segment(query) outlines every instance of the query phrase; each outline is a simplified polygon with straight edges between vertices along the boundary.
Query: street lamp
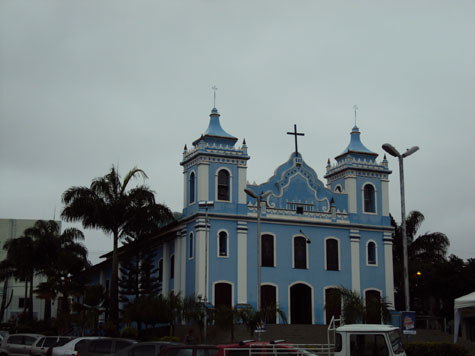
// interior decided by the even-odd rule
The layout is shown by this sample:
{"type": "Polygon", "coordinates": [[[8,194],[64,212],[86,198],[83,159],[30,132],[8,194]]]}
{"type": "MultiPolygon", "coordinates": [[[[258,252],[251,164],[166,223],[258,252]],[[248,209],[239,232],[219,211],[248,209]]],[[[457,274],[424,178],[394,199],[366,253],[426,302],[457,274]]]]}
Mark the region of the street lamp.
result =
{"type": "Polygon", "coordinates": [[[401,219],[402,236],[403,244],[403,261],[404,279],[405,301],[405,307],[406,311],[410,310],[409,288],[408,265],[407,239],[406,230],[405,203],[404,178],[403,159],[409,156],[419,150],[419,146],[414,146],[407,150],[401,155],[398,150],[389,143],[386,143],[382,145],[383,150],[393,156],[398,158],[399,164],[400,181],[401,219]]]}
{"type": "Polygon", "coordinates": [[[204,294],[204,299],[203,297],[205,309],[204,322],[204,327],[203,334],[204,342],[206,343],[207,319],[207,305],[208,301],[207,297],[208,287],[208,241],[209,229],[208,224],[209,226],[208,219],[208,209],[214,206],[214,201],[200,201],[198,204],[199,208],[205,208],[205,276],[204,287],[205,285],[204,294]]]}
{"type": "Polygon", "coordinates": [[[256,248],[257,254],[257,311],[260,311],[261,302],[260,298],[261,290],[260,292],[261,282],[261,257],[260,246],[261,224],[261,203],[269,196],[271,192],[266,193],[262,192],[258,195],[252,191],[248,189],[244,189],[245,193],[251,197],[257,200],[257,250],[256,248]]]}

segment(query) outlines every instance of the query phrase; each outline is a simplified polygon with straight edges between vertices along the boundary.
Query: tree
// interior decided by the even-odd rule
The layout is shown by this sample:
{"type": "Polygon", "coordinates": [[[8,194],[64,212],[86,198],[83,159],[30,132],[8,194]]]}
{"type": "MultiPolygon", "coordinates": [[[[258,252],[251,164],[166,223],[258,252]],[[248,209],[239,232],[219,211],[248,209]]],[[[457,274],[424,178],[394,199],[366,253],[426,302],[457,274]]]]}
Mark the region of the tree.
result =
{"type": "Polygon", "coordinates": [[[123,180],[113,165],[110,172],[104,176],[94,179],[89,187],[72,187],[63,193],[62,200],[65,205],[61,215],[66,221],[81,221],[84,228],[102,229],[105,233],[112,235],[113,242],[112,267],[110,298],[110,316],[113,322],[118,322],[118,246],[119,240],[133,233],[140,235],[142,225],[148,230],[150,225],[156,225],[173,219],[171,212],[166,206],[155,202],[155,193],[143,184],[128,190],[129,182],[134,178],[140,177],[147,178],[144,171],[135,167],[129,171],[123,180]]]}
{"type": "Polygon", "coordinates": [[[12,277],[13,273],[12,267],[9,261],[6,259],[0,262],[0,281],[3,281],[3,288],[1,304],[0,309],[0,320],[3,320],[4,318],[5,311],[11,303],[13,295],[13,290],[12,290],[9,298],[8,295],[9,279],[12,277]]]}

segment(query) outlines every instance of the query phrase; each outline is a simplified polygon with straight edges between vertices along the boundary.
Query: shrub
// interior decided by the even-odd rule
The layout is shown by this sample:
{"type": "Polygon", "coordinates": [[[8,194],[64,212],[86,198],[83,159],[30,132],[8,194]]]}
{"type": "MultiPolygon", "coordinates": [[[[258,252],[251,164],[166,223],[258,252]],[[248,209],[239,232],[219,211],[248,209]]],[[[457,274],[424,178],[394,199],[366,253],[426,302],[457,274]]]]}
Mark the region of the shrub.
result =
{"type": "Polygon", "coordinates": [[[138,337],[138,331],[136,328],[130,327],[127,327],[123,328],[120,334],[121,337],[124,338],[137,339],[138,337]]]}
{"type": "Polygon", "coordinates": [[[414,342],[416,343],[411,343],[405,346],[407,356],[431,356],[435,355],[454,356],[468,356],[469,354],[467,350],[461,346],[447,342],[414,342]]]}

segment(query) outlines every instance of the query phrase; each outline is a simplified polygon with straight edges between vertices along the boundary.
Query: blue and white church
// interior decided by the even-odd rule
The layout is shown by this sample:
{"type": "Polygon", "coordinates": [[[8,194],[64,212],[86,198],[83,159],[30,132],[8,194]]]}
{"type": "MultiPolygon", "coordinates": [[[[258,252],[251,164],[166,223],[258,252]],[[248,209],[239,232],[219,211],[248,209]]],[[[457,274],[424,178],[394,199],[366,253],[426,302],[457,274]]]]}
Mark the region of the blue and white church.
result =
{"type": "MultiPolygon", "coordinates": [[[[269,180],[258,184],[249,184],[247,178],[248,146],[222,128],[218,109],[212,108],[207,129],[192,144],[189,149],[185,146],[181,163],[183,170],[183,218],[169,227],[165,227],[160,235],[151,240],[149,248],[155,252],[163,294],[172,290],[185,296],[194,295],[206,300],[215,307],[248,304],[263,307],[275,305],[286,314],[289,324],[326,324],[332,315],[342,312],[325,308],[326,300],[341,286],[358,292],[365,298],[384,297],[388,303],[394,304],[392,233],[389,214],[388,187],[390,170],[386,159],[377,161],[378,154],[371,151],[362,143],[359,128],[355,125],[351,132],[348,145],[335,159],[334,163],[328,160],[323,182],[297,149],[297,130],[289,134],[295,135],[295,152],[277,168],[269,180]]],[[[101,270],[100,282],[106,283],[107,273],[101,270]]]]}

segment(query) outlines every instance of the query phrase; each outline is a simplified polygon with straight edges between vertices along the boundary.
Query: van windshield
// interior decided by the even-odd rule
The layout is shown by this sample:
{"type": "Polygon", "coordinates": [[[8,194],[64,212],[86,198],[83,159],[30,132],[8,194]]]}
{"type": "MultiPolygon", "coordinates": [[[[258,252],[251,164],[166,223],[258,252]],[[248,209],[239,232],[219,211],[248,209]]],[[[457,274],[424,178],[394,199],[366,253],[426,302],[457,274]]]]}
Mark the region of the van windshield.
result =
{"type": "Polygon", "coordinates": [[[396,354],[398,354],[404,352],[404,350],[400,334],[398,331],[393,331],[389,333],[389,336],[393,352],[396,354]]]}

